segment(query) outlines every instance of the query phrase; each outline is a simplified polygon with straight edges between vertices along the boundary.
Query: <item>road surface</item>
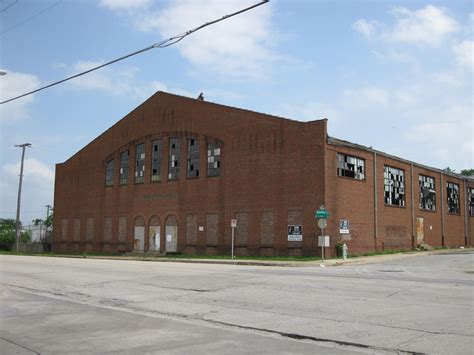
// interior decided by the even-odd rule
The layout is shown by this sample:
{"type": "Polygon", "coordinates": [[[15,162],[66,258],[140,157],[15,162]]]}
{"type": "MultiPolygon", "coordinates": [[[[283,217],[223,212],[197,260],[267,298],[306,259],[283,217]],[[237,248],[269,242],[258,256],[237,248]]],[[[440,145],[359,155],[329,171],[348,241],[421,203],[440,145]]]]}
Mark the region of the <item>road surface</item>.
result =
{"type": "Polygon", "coordinates": [[[321,268],[272,267],[61,258],[1,255],[0,332],[0,352],[7,354],[92,353],[240,354],[245,353],[340,354],[421,353],[444,354],[471,354],[474,347],[474,254],[470,252],[413,257],[382,263],[321,268]]]}

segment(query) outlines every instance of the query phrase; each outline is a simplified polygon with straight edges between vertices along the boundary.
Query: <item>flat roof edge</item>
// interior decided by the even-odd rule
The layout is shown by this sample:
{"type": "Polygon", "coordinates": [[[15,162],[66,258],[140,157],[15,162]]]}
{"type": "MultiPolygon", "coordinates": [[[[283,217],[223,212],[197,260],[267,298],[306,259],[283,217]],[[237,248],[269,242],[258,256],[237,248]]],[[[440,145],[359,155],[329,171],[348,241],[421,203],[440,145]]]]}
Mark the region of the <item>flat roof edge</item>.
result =
{"type": "Polygon", "coordinates": [[[466,176],[450,172],[437,168],[425,165],[392,155],[363,145],[358,144],[343,140],[333,137],[327,136],[327,143],[331,145],[341,146],[353,148],[373,153],[408,164],[412,164],[417,167],[430,170],[463,180],[474,182],[474,177],[466,176]]]}

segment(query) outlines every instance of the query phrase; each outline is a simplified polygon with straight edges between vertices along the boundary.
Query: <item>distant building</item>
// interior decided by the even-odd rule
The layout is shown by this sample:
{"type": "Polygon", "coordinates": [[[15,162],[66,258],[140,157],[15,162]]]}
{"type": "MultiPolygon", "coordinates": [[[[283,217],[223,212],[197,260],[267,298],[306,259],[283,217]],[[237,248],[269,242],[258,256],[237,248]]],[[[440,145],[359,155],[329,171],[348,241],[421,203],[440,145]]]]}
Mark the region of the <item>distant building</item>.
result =
{"type": "Polygon", "coordinates": [[[331,237],[330,254],[334,253],[336,243],[345,241],[351,253],[387,249],[406,249],[421,244],[455,247],[474,244],[474,179],[428,167],[369,148],[327,136],[327,119],[301,122],[170,94],[158,92],[66,161],[56,166],[53,252],[98,252],[119,253],[131,251],[145,251],[218,254],[229,253],[231,242],[231,219],[236,219],[235,246],[237,255],[314,255],[320,253],[316,237],[321,234],[314,215],[322,203],[330,213],[325,234],[331,237]]]}

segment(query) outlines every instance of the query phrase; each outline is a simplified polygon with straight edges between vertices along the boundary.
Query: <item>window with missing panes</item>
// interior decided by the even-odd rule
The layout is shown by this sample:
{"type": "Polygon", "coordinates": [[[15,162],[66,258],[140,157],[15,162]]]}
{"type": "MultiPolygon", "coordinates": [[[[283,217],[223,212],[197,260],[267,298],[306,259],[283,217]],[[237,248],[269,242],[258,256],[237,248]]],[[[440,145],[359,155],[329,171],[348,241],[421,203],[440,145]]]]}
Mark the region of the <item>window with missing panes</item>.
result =
{"type": "Polygon", "coordinates": [[[179,160],[180,146],[180,142],[179,138],[170,138],[169,141],[169,169],[168,180],[174,180],[179,179],[179,160]]]}
{"type": "Polygon", "coordinates": [[[474,188],[468,188],[468,202],[469,214],[470,216],[474,216],[474,188]]]}
{"type": "Polygon", "coordinates": [[[120,183],[121,185],[128,184],[129,163],[129,151],[127,150],[121,153],[120,164],[120,183]]]}
{"type": "Polygon", "coordinates": [[[215,144],[208,144],[207,155],[207,176],[211,177],[214,176],[219,176],[220,174],[220,158],[221,150],[219,146],[215,144]]]}
{"type": "Polygon", "coordinates": [[[114,159],[110,160],[106,163],[105,183],[106,186],[113,186],[113,182],[114,164],[114,159]]]}
{"type": "Polygon", "coordinates": [[[188,144],[187,177],[189,178],[195,178],[199,177],[199,141],[193,138],[189,138],[191,139],[188,139],[188,144]]]}
{"type": "Polygon", "coordinates": [[[434,178],[427,176],[419,175],[419,208],[425,210],[432,211],[436,211],[436,199],[435,182],[434,178]]]}
{"type": "Polygon", "coordinates": [[[447,182],[447,196],[448,212],[451,213],[456,213],[456,214],[460,213],[459,189],[459,185],[451,182],[447,182]]]}
{"type": "Polygon", "coordinates": [[[151,177],[151,181],[161,181],[161,167],[162,145],[162,141],[163,140],[159,139],[158,140],[154,140],[152,143],[152,156],[151,177]]]}
{"type": "Polygon", "coordinates": [[[394,206],[405,207],[405,185],[404,170],[389,166],[384,166],[384,200],[385,204],[394,206]]]}
{"type": "Polygon", "coordinates": [[[146,144],[142,143],[136,146],[135,171],[135,183],[143,183],[144,181],[145,167],[145,145],[146,144]]]}
{"type": "Polygon", "coordinates": [[[352,156],[338,153],[337,156],[338,163],[337,168],[337,172],[338,176],[347,177],[359,180],[365,180],[365,160],[352,156]]]}

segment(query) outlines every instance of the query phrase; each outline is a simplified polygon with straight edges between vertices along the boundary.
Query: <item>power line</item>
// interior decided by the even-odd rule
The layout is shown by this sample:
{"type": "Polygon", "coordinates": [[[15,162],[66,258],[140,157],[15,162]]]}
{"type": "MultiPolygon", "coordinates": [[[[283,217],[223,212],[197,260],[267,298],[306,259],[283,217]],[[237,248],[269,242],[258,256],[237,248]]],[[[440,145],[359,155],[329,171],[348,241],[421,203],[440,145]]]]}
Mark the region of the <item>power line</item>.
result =
{"type": "Polygon", "coordinates": [[[164,48],[177,43],[184,39],[184,38],[201,29],[250,10],[268,2],[270,0],[264,0],[256,4],[224,16],[220,18],[203,24],[195,28],[174,36],[170,38],[154,44],[150,46],[105,63],[83,72],[79,73],[58,81],[37,89],[1,102],[0,104],[4,104],[9,102],[32,94],[70,80],[84,75],[104,67],[150,50],[157,48],[164,48]]]}
{"type": "Polygon", "coordinates": [[[54,3],[50,6],[34,14],[23,21],[16,24],[12,26],[0,33],[0,37],[1,36],[17,27],[18,27],[28,22],[38,16],[48,11],[61,3],[64,0],[60,0],[54,3]]]}
{"type": "Polygon", "coordinates": [[[0,14],[1,13],[5,11],[16,4],[18,1],[19,0],[14,0],[13,2],[4,8],[0,10],[0,14]]]}

